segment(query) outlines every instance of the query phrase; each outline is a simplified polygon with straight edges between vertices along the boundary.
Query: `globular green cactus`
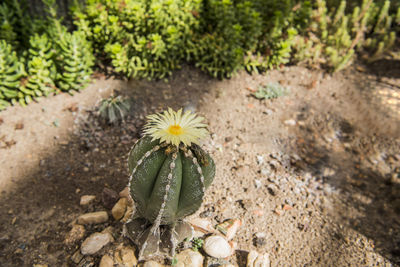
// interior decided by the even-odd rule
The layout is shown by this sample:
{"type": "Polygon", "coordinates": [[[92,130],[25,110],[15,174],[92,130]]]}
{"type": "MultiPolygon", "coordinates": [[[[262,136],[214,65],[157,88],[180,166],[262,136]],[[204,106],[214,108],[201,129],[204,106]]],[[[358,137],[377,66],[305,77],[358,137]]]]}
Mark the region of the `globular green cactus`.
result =
{"type": "Polygon", "coordinates": [[[189,148],[172,148],[165,144],[160,144],[159,140],[152,141],[152,137],[146,136],[135,145],[130,154],[128,163],[131,174],[131,178],[130,187],[132,196],[137,205],[138,212],[145,218],[151,222],[155,222],[159,221],[160,224],[171,224],[180,219],[195,212],[200,206],[206,189],[212,182],[215,172],[215,166],[212,158],[197,146],[189,148]],[[200,153],[202,158],[198,159],[195,153],[200,153]]]}
{"type": "MultiPolygon", "coordinates": [[[[156,240],[159,235],[159,225],[168,225],[174,227],[177,221],[195,212],[201,205],[206,190],[213,180],[215,173],[215,165],[213,159],[196,144],[198,138],[207,135],[205,124],[201,123],[202,118],[188,112],[182,115],[182,111],[175,112],[170,109],[168,112],[149,116],[149,122],[145,129],[145,136],[134,145],[128,157],[128,164],[130,175],[129,188],[137,209],[136,217],[144,218],[151,226],[145,241],[140,244],[142,247],[139,256],[148,256],[157,251],[158,247],[153,250],[149,248],[150,240],[156,240]]],[[[172,254],[174,246],[172,244],[172,254]]]]}

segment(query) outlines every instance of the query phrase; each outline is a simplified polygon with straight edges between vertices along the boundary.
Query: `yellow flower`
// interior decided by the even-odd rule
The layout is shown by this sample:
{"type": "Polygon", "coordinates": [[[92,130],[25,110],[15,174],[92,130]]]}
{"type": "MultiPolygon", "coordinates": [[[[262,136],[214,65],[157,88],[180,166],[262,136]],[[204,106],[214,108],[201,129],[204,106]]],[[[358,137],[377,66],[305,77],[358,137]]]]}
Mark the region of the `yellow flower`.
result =
{"type": "Polygon", "coordinates": [[[207,136],[208,132],[206,128],[207,124],[201,123],[205,118],[197,116],[189,111],[185,112],[182,116],[182,108],[176,112],[169,108],[165,112],[147,116],[148,121],[144,128],[144,134],[149,135],[154,138],[152,140],[160,139],[160,142],[165,142],[177,146],[182,142],[185,146],[189,146],[193,143],[198,144],[199,139],[207,136]]]}

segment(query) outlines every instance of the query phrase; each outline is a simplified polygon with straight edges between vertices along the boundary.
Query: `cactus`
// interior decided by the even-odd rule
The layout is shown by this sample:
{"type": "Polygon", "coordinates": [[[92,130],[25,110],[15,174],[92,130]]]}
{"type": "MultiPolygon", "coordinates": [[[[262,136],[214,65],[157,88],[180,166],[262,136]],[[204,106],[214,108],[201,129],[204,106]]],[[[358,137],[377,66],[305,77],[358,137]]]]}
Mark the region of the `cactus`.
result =
{"type": "Polygon", "coordinates": [[[113,96],[113,95],[107,99],[103,99],[100,104],[99,110],[99,114],[101,118],[107,122],[107,123],[112,124],[122,121],[124,121],[124,118],[129,111],[130,109],[130,104],[128,99],[121,98],[123,97],[121,96],[113,96]]]}
{"type": "MultiPolygon", "coordinates": [[[[198,139],[207,135],[205,124],[201,123],[202,118],[188,112],[182,115],[182,110],[175,112],[170,109],[162,114],[156,114],[148,117],[149,121],[145,128],[145,134],[133,147],[128,158],[128,165],[130,174],[129,187],[132,197],[136,203],[137,211],[136,217],[151,225],[144,241],[140,242],[139,238],[132,238],[132,233],[127,233],[133,241],[141,246],[139,257],[149,257],[160,252],[160,248],[157,244],[160,237],[160,225],[169,225],[173,233],[177,233],[176,227],[177,221],[193,213],[199,209],[206,190],[213,180],[215,173],[215,166],[212,158],[197,145],[198,139]]],[[[169,248],[169,253],[173,255],[176,243],[172,242],[169,248]]],[[[132,229],[128,223],[127,228],[132,229]]]]}

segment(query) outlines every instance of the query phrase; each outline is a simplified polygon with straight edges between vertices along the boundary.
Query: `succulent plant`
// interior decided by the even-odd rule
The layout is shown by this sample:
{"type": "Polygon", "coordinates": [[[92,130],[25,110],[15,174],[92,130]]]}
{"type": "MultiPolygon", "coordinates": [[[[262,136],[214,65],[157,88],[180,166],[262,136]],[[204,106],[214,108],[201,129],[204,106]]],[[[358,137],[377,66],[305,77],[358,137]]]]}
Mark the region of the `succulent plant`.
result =
{"type": "Polygon", "coordinates": [[[4,109],[10,105],[10,103],[14,104],[18,102],[25,105],[25,95],[20,90],[21,80],[25,77],[26,73],[24,69],[24,65],[13,49],[12,45],[8,44],[5,40],[0,40],[0,110],[4,109]]]}
{"type": "Polygon", "coordinates": [[[136,204],[137,212],[135,217],[149,225],[146,233],[132,238],[132,233],[128,232],[133,228],[127,223],[128,236],[142,247],[138,257],[150,257],[163,249],[158,246],[160,235],[161,225],[168,225],[172,231],[172,244],[168,245],[167,253],[173,254],[176,244],[182,236],[178,238],[176,227],[178,221],[198,210],[201,204],[206,190],[213,180],[215,173],[215,166],[213,160],[198,144],[198,139],[207,135],[206,125],[200,122],[204,119],[188,111],[182,115],[182,110],[175,112],[170,109],[163,113],[148,116],[148,122],[145,128],[145,134],[134,146],[129,154],[128,165],[130,174],[129,185],[131,195],[136,204]]]}
{"type": "Polygon", "coordinates": [[[119,121],[123,121],[125,116],[129,112],[130,106],[128,99],[123,99],[122,96],[112,96],[110,97],[102,100],[100,104],[99,111],[99,115],[106,121],[111,124],[113,124],[119,121]]]}

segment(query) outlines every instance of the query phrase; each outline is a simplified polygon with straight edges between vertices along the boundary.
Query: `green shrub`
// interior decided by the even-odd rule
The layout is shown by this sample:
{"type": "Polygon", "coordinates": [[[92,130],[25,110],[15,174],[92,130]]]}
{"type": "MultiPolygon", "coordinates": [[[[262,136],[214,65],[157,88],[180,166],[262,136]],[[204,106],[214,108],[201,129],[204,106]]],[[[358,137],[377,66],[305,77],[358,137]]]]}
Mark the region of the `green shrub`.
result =
{"type": "Polygon", "coordinates": [[[76,31],[72,33],[66,32],[63,38],[56,42],[59,53],[56,61],[58,70],[58,76],[57,74],[56,84],[59,89],[70,92],[70,90],[74,90],[78,91],[85,88],[91,80],[90,76],[92,73],[92,67],[94,64],[94,58],[90,43],[86,39],[83,33],[76,31]]]}
{"type": "Polygon", "coordinates": [[[93,42],[96,54],[110,60],[116,71],[122,73],[128,77],[143,78],[164,78],[177,68],[186,56],[185,50],[191,40],[191,36],[198,26],[198,21],[195,15],[200,6],[200,0],[153,0],[149,1],[143,0],[89,0],[85,9],[75,9],[76,25],[93,42]]]}
{"type": "Polygon", "coordinates": [[[194,60],[196,66],[215,77],[229,77],[235,72],[242,67],[246,51],[255,49],[262,30],[262,23],[260,15],[254,8],[251,1],[234,1],[226,0],[222,1],[216,0],[205,0],[204,7],[201,13],[202,23],[202,30],[195,35],[193,42],[194,46],[191,50],[191,56],[194,60]]]}
{"type": "Polygon", "coordinates": [[[25,97],[23,93],[19,91],[21,80],[25,75],[24,66],[21,62],[16,53],[13,49],[11,45],[4,40],[0,40],[0,111],[8,106],[9,106],[9,102],[13,103],[20,102],[21,104],[25,104],[25,97]]]}
{"type": "Polygon", "coordinates": [[[317,0],[312,11],[312,20],[308,29],[308,33],[303,36],[297,36],[295,39],[296,52],[294,54],[294,60],[306,62],[310,65],[324,65],[329,69],[333,71],[338,71],[348,66],[354,58],[356,52],[363,53],[364,48],[367,51],[369,60],[377,59],[392,47],[396,38],[395,26],[396,16],[395,10],[399,10],[399,6],[388,0],[375,3],[371,0],[365,0],[357,3],[351,2],[349,5],[345,0],[333,2],[330,2],[330,11],[326,4],[325,0],[317,0]],[[389,12],[391,5],[393,12],[389,12]]]}
{"type": "Polygon", "coordinates": [[[30,38],[29,59],[27,64],[28,76],[27,80],[25,84],[21,89],[23,93],[30,97],[46,95],[45,96],[54,91],[55,87],[55,83],[54,83],[57,73],[56,66],[54,60],[54,54],[53,43],[51,42],[46,34],[40,35],[36,34],[30,38]]]}

